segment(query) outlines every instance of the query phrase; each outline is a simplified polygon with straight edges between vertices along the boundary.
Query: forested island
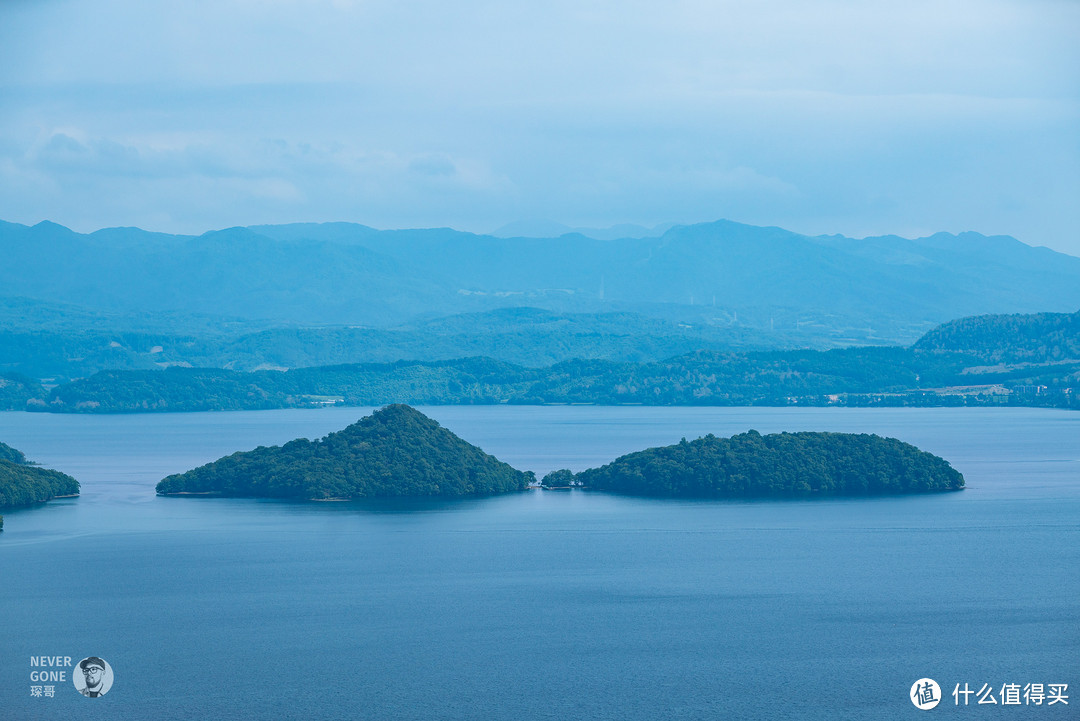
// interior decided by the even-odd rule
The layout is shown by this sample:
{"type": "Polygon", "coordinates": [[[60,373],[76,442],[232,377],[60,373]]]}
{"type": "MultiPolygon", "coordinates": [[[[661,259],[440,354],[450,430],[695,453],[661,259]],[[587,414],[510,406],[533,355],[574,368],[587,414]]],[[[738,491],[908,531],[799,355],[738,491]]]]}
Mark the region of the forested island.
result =
{"type": "Polygon", "coordinates": [[[753,497],[854,496],[919,493],[963,490],[964,477],[943,459],[899,440],[875,435],[822,432],[777,433],[763,436],[754,430],[727,439],[709,435],[694,441],[627,454],[604,466],[568,476],[569,471],[558,471],[544,478],[544,486],[559,487],[573,483],[591,489],[646,496],[737,498],[753,497]]]}
{"type": "MultiPolygon", "coordinates": [[[[22,452],[0,442],[0,508],[7,507],[23,506],[46,501],[56,497],[78,495],[80,490],[79,483],[74,478],[58,471],[38,467],[29,463],[22,452]]],[[[2,518],[0,518],[0,528],[2,528],[2,518]]]]}
{"type": "MultiPolygon", "coordinates": [[[[543,485],[549,488],[583,487],[588,489],[638,495],[681,497],[745,497],[856,496],[937,492],[963,489],[965,480],[946,460],[895,439],[863,434],[804,432],[763,435],[752,431],[725,439],[710,435],[694,441],[632,453],[601,467],[576,473],[561,469],[544,476],[543,485]]],[[[366,497],[487,495],[523,490],[536,480],[532,472],[520,472],[466,442],[415,409],[398,403],[380,410],[345,429],[315,441],[300,438],[280,446],[239,452],[187,472],[167,477],[156,486],[159,495],[209,495],[314,500],[340,500],[366,497]]]]}
{"type": "Polygon", "coordinates": [[[431,496],[450,497],[493,494],[524,490],[534,478],[533,474],[520,472],[471,445],[420,412],[406,405],[390,405],[338,432],[317,440],[297,439],[278,447],[260,447],[248,452],[238,452],[185,473],[169,476],[157,484],[158,495],[202,494],[241,497],[323,500],[402,496],[431,496]]]}

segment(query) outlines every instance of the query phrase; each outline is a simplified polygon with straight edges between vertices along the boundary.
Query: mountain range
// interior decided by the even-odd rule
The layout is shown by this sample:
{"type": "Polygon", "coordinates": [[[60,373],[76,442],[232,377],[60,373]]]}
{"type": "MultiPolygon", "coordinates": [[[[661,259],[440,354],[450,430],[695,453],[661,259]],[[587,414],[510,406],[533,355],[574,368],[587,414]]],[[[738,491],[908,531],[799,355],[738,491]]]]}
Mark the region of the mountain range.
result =
{"type": "Polygon", "coordinates": [[[526,306],[560,315],[627,314],[712,330],[734,328],[762,334],[761,345],[779,347],[913,342],[933,326],[958,317],[992,313],[1064,312],[1080,308],[1080,259],[1003,236],[936,234],[925,238],[808,236],[777,228],[718,222],[671,227],[658,236],[595,239],[575,232],[551,238],[497,237],[444,229],[382,230],[346,223],[238,227],[191,236],[156,233],[133,228],[111,228],[84,235],[48,221],[31,226],[0,222],[0,242],[5,262],[0,265],[0,327],[13,331],[39,331],[31,317],[60,332],[83,329],[248,333],[283,327],[359,326],[382,329],[419,326],[436,318],[526,306]]]}

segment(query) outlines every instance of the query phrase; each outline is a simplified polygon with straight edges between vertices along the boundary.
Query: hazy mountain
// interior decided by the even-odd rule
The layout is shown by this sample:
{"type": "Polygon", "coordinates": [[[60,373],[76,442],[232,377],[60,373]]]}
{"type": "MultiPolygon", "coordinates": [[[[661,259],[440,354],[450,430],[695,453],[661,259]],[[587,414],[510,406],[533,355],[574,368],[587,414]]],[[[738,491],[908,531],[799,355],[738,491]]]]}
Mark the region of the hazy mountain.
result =
{"type": "Polygon", "coordinates": [[[502,238],[551,238],[569,234],[578,234],[597,240],[614,240],[628,238],[660,237],[665,232],[676,225],[672,223],[666,223],[650,228],[634,224],[619,224],[605,228],[572,227],[551,221],[534,220],[512,222],[492,231],[490,235],[502,238]]]}
{"type": "Polygon", "coordinates": [[[179,365],[247,370],[403,360],[445,360],[479,355],[527,366],[541,366],[575,358],[601,358],[623,361],[657,360],[701,349],[718,350],[792,348],[808,346],[832,347],[825,339],[792,332],[773,332],[733,325],[689,324],[632,313],[565,314],[534,308],[506,308],[483,312],[428,318],[392,328],[345,326],[302,327],[290,326],[247,332],[226,333],[221,330],[184,334],[155,331],[119,331],[91,326],[84,330],[28,330],[21,324],[14,330],[0,330],[0,372],[15,372],[37,377],[83,377],[104,369],[151,369],[179,365]]]}
{"type": "MultiPolygon", "coordinates": [[[[221,369],[109,370],[47,390],[24,376],[0,375],[0,408],[73,412],[128,412],[225,410],[302,407],[339,403],[350,405],[515,403],[576,403],[670,405],[1008,405],[1080,408],[1080,312],[1075,313],[975,317],[947,323],[930,332],[912,347],[859,347],[817,351],[721,352],[702,350],[657,361],[633,362],[579,358],[537,368],[479,357],[448,360],[350,364],[248,373],[221,369]]],[[[549,316],[543,311],[524,309],[526,315],[549,316]]]]}
{"type": "Polygon", "coordinates": [[[937,323],[964,315],[1073,310],[1080,306],[1080,260],[1007,237],[939,234],[923,239],[810,237],[783,230],[722,221],[668,229],[662,236],[600,240],[576,233],[553,238],[499,238],[444,229],[382,231],[343,223],[234,228],[192,237],[115,228],[82,235],[48,222],[34,226],[0,223],[0,246],[5,254],[0,274],[4,295],[121,316],[168,313],[256,320],[264,327],[284,324],[398,326],[433,317],[527,305],[563,314],[628,312],[677,322],[801,334],[833,342],[911,342],[937,323]]]}

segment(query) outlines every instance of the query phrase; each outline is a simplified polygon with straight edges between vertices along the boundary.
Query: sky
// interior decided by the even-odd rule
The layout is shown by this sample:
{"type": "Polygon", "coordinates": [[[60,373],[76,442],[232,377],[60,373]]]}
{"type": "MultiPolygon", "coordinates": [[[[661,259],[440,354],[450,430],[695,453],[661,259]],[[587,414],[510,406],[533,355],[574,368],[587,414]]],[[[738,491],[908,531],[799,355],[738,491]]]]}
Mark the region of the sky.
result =
{"type": "Polygon", "coordinates": [[[0,219],[29,224],[48,219],[84,232],[116,225],[185,233],[260,223],[351,221],[382,228],[447,226],[486,233],[512,221],[552,221],[571,226],[704,222],[721,218],[815,234],[922,236],[938,231],[1010,234],[1024,241],[1080,256],[1080,3],[1075,0],[881,0],[642,1],[190,0],[177,4],[134,0],[0,0],[0,219]]]}

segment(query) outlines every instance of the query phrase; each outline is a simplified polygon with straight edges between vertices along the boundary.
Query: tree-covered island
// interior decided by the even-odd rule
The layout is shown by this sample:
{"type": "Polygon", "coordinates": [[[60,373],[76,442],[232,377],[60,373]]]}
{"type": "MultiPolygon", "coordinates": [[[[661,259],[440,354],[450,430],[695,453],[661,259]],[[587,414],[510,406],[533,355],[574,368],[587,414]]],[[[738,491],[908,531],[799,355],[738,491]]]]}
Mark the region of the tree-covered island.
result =
{"type": "Polygon", "coordinates": [[[20,451],[0,442],[0,508],[22,506],[50,500],[57,497],[78,495],[80,490],[79,483],[74,478],[58,471],[38,467],[29,463],[20,451]]]}
{"type": "MultiPolygon", "coordinates": [[[[689,442],[632,453],[601,467],[576,474],[564,469],[547,474],[542,483],[547,488],[579,487],[626,494],[677,497],[743,497],[856,496],[935,492],[963,489],[965,480],[946,460],[898,440],[875,435],[814,432],[763,435],[751,431],[725,439],[711,435],[689,442]]],[[[520,472],[466,442],[415,409],[399,404],[387,406],[343,430],[314,441],[298,439],[281,446],[236,453],[185,473],[169,476],[157,484],[158,495],[197,494],[315,500],[402,496],[454,496],[483,495],[525,490],[536,477],[530,472],[520,472]]]]}
{"type": "Polygon", "coordinates": [[[208,494],[237,497],[260,497],[315,500],[402,496],[436,496],[449,497],[492,494],[525,490],[534,475],[516,470],[465,441],[415,409],[405,405],[390,405],[346,428],[318,440],[297,439],[278,447],[260,447],[248,452],[238,452],[185,473],[169,476],[156,485],[159,495],[208,494]]]}
{"type": "Polygon", "coordinates": [[[575,480],[587,488],[636,495],[683,497],[755,497],[856,496],[936,492],[964,489],[964,477],[943,459],[899,440],[875,435],[820,432],[778,433],[763,436],[754,430],[727,439],[709,435],[694,441],[627,454],[604,466],[576,474],[575,480]]]}

